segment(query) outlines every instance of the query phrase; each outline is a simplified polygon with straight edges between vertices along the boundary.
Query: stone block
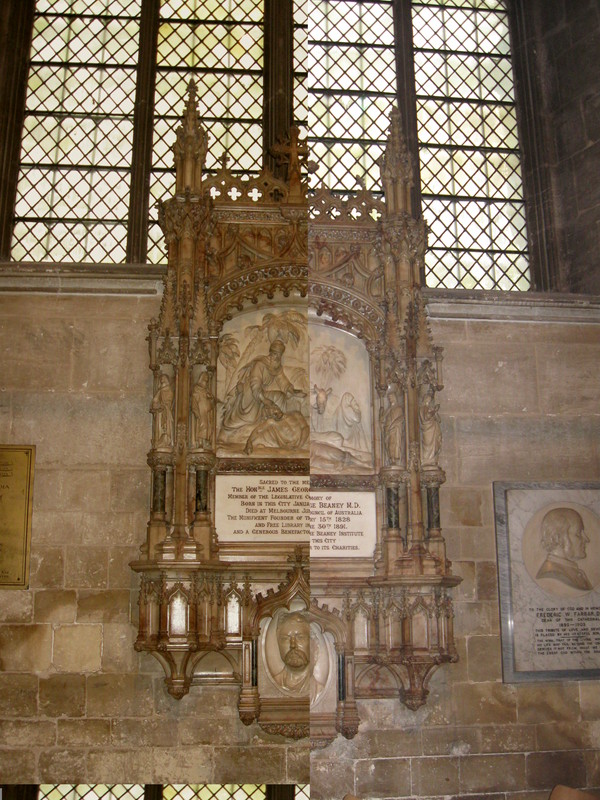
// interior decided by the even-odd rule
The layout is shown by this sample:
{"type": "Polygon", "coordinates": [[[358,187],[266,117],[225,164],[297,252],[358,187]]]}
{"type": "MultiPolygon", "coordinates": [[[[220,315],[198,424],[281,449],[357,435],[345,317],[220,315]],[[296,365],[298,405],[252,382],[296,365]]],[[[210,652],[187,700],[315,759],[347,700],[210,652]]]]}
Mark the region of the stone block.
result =
{"type": "MultiPolygon", "coordinates": [[[[209,746],[203,747],[188,747],[154,748],[151,752],[154,760],[153,771],[153,782],[160,783],[166,783],[173,780],[173,775],[178,775],[177,781],[188,783],[223,783],[270,782],[272,774],[267,762],[265,774],[268,778],[260,778],[256,777],[260,771],[260,762],[262,758],[253,747],[250,752],[254,752],[254,768],[250,773],[252,777],[246,777],[245,765],[243,757],[238,758],[238,751],[234,748],[230,748],[230,753],[225,757],[225,762],[220,764],[222,778],[217,776],[218,769],[213,762],[213,748],[209,746]]],[[[279,777],[283,776],[284,760],[281,752],[281,759],[279,777]]],[[[215,761],[219,763],[221,759],[216,757],[215,761]]]]}
{"type": "Polygon", "coordinates": [[[487,504],[487,493],[477,488],[469,488],[449,487],[447,492],[448,496],[448,515],[445,519],[444,524],[461,527],[480,527],[483,523],[483,517],[484,509],[487,504]]]}
{"type": "Polygon", "coordinates": [[[371,760],[360,760],[355,763],[356,785],[356,795],[372,798],[383,798],[393,796],[409,796],[411,792],[410,760],[397,758],[371,760]]]}
{"type": "Polygon", "coordinates": [[[253,726],[241,726],[234,716],[229,716],[224,718],[216,717],[208,724],[198,724],[198,720],[194,717],[183,717],[178,720],[172,720],[178,727],[179,743],[184,746],[190,746],[207,745],[217,743],[234,743],[238,745],[249,745],[256,732],[253,726]]]}
{"type": "Polygon", "coordinates": [[[475,578],[476,570],[475,563],[471,561],[465,561],[452,559],[452,570],[454,574],[462,578],[462,581],[456,589],[453,594],[456,599],[462,601],[473,601],[476,599],[475,594],[475,578]]]}
{"type": "Polygon", "coordinates": [[[78,347],[73,374],[73,388],[77,390],[137,392],[148,382],[148,356],[144,327],[140,322],[138,331],[131,320],[110,318],[101,320],[93,317],[76,320],[81,337],[78,347]],[[127,347],[123,347],[123,341],[127,341],[127,347]]]}
{"type": "Polygon", "coordinates": [[[92,589],[106,589],[108,578],[108,550],[104,547],[90,547],[68,548],[66,556],[65,581],[68,587],[92,589]]]}
{"type": "Polygon", "coordinates": [[[584,759],[586,767],[587,778],[586,782],[586,786],[590,787],[594,787],[596,795],[600,786],[600,749],[589,750],[584,753],[584,759]]]}
{"type": "Polygon", "coordinates": [[[580,718],[579,693],[577,684],[573,682],[557,683],[541,684],[521,684],[517,688],[518,721],[522,723],[532,723],[556,721],[575,721],[580,718]]]}
{"type": "Polygon", "coordinates": [[[53,464],[77,464],[83,469],[101,464],[138,466],[145,463],[149,440],[150,426],[148,410],[151,398],[143,396],[119,396],[67,393],[30,394],[26,392],[16,392],[13,401],[13,419],[15,429],[19,431],[21,440],[37,442],[39,451],[51,454],[53,464]]]}
{"type": "Polygon", "coordinates": [[[498,632],[498,618],[497,603],[493,603],[489,601],[464,602],[459,599],[454,603],[455,615],[455,631],[457,635],[491,635],[498,632]]]}
{"type": "Polygon", "coordinates": [[[405,756],[416,756],[422,754],[421,731],[414,728],[405,730],[376,730],[361,732],[353,739],[353,752],[356,758],[385,758],[405,756]]]}
{"type": "Polygon", "coordinates": [[[2,362],[2,387],[6,390],[23,389],[35,392],[66,391],[69,387],[70,369],[70,360],[74,338],[77,334],[70,321],[53,318],[38,318],[29,314],[19,319],[17,330],[15,320],[11,317],[0,319],[0,358],[2,362]],[[14,345],[18,330],[18,346],[14,345]]]}
{"type": "Polygon", "coordinates": [[[37,712],[38,688],[38,677],[31,674],[0,673],[0,717],[28,717],[35,716],[37,712]]]}
{"type": "Polygon", "coordinates": [[[488,753],[528,752],[536,749],[536,735],[535,726],[531,725],[510,724],[506,725],[492,725],[480,727],[481,747],[481,753],[488,753]]]}
{"type": "Polygon", "coordinates": [[[600,345],[582,345],[556,344],[549,345],[536,344],[539,365],[540,399],[541,407],[545,413],[560,414],[597,414],[598,397],[600,393],[600,378],[597,367],[600,356],[600,345]]]}
{"type": "Polygon", "coordinates": [[[453,700],[457,719],[462,725],[479,724],[508,724],[517,722],[517,703],[516,692],[513,686],[496,683],[479,683],[477,684],[459,684],[454,687],[453,700]]]}
{"type": "Polygon", "coordinates": [[[27,623],[32,621],[33,615],[33,592],[24,590],[0,590],[0,623],[27,623]]]}
{"type": "Polygon", "coordinates": [[[306,743],[300,743],[288,747],[287,752],[286,767],[287,765],[286,782],[294,784],[310,784],[311,777],[310,762],[310,746],[306,743]]]}
{"type": "Polygon", "coordinates": [[[0,773],[3,785],[10,784],[37,783],[36,756],[35,752],[30,749],[0,749],[0,773]]]}
{"type": "Polygon", "coordinates": [[[87,590],[83,589],[78,592],[77,609],[77,622],[106,622],[119,623],[127,622],[129,617],[130,592],[126,590],[87,590]]]}
{"type": "Polygon", "coordinates": [[[600,719],[600,694],[597,682],[593,681],[584,681],[579,684],[580,703],[581,715],[584,720],[596,720],[600,719]]]}
{"type": "Polygon", "coordinates": [[[589,476],[596,473],[598,455],[595,444],[600,440],[600,417],[521,417],[508,415],[495,418],[474,417],[455,418],[456,434],[459,444],[459,474],[461,483],[472,483],[495,480],[530,481],[556,480],[557,475],[563,480],[589,480],[589,476]]]}
{"type": "Polygon", "coordinates": [[[18,672],[43,672],[49,668],[52,660],[52,630],[50,625],[12,625],[0,626],[0,657],[3,670],[18,672]]]}
{"type": "MultiPolygon", "coordinates": [[[[279,782],[286,773],[285,750],[282,746],[259,745],[261,746],[237,747],[224,747],[218,746],[214,748],[214,783],[226,783],[233,782],[235,775],[240,783],[256,783],[260,782],[271,783],[279,782]]],[[[204,749],[200,749],[201,754],[204,749]]]]}
{"type": "Polygon", "coordinates": [[[586,767],[583,753],[567,751],[553,752],[528,753],[526,757],[526,763],[527,785],[532,789],[551,789],[558,784],[577,787],[586,785],[586,767]]]}
{"type": "Polygon", "coordinates": [[[34,611],[34,618],[37,623],[48,622],[56,624],[61,623],[72,623],[75,621],[76,609],[76,594],[75,590],[54,589],[40,590],[35,592],[34,611]]]}
{"type": "Polygon", "coordinates": [[[487,527],[473,529],[460,529],[459,558],[466,560],[473,559],[482,559],[490,561],[495,560],[496,552],[495,537],[492,529],[487,527]]]}
{"type": "Polygon", "coordinates": [[[0,741],[3,743],[8,743],[13,747],[22,747],[26,749],[34,747],[53,747],[56,743],[56,725],[54,721],[34,720],[0,720],[0,741]]]}
{"type": "Polygon", "coordinates": [[[411,760],[412,782],[412,795],[419,797],[456,794],[459,790],[459,759],[449,757],[437,756],[439,757],[417,758],[411,760]]]}
{"type": "Polygon", "coordinates": [[[99,747],[109,746],[111,741],[110,730],[110,720],[106,719],[59,719],[57,722],[57,745],[64,748],[73,747],[99,747]]]}
{"type": "Polygon", "coordinates": [[[545,722],[535,726],[537,746],[537,750],[571,750],[586,749],[593,746],[590,725],[577,721],[567,722],[545,722]]]}
{"type": "MultiPolygon", "coordinates": [[[[42,528],[46,519],[47,512],[64,512],[62,493],[63,472],[58,468],[46,468],[40,466],[41,456],[36,451],[34,506],[34,518],[31,526],[37,535],[38,525],[42,528]]],[[[42,532],[42,536],[46,535],[42,532]]]]}
{"type": "Polygon", "coordinates": [[[150,488],[149,471],[145,469],[117,469],[110,472],[110,511],[115,512],[135,512],[139,510],[145,510],[149,508],[149,500],[150,488]]]}
{"type": "Polygon", "coordinates": [[[498,601],[497,569],[495,561],[488,562],[480,561],[476,565],[476,596],[478,600],[487,601],[498,601]]]}
{"type": "Polygon", "coordinates": [[[81,540],[84,545],[105,545],[105,546],[130,544],[132,546],[140,542],[144,538],[145,526],[137,530],[134,524],[135,514],[125,512],[113,513],[106,509],[102,512],[81,514],[80,530],[81,540]]]}
{"type": "Polygon", "coordinates": [[[61,547],[40,546],[32,542],[30,561],[30,588],[35,589],[42,588],[46,589],[61,588],[64,586],[64,572],[65,568],[64,559],[64,553],[61,547]]]}
{"type": "Polygon", "coordinates": [[[130,569],[130,562],[139,558],[139,546],[131,546],[129,547],[110,547],[109,552],[109,587],[115,589],[119,588],[126,589],[133,589],[137,590],[139,587],[139,576],[130,569]]]}
{"type": "Polygon", "coordinates": [[[479,728],[454,725],[422,729],[422,742],[423,754],[433,756],[442,755],[460,756],[481,752],[481,734],[479,728]]]}
{"type": "Polygon", "coordinates": [[[204,687],[192,686],[186,698],[185,706],[168,694],[164,681],[164,674],[162,668],[154,680],[155,708],[155,714],[169,716],[178,719],[188,716],[197,719],[208,719],[212,720],[216,717],[222,718],[229,716],[239,719],[237,709],[237,702],[239,694],[239,688],[234,686],[226,686],[214,687],[209,691],[204,687]]]}
{"type": "Polygon", "coordinates": [[[467,638],[468,662],[468,674],[470,680],[477,683],[491,681],[501,680],[502,676],[501,657],[501,643],[499,637],[493,636],[472,636],[467,638]]]}
{"type": "Polygon", "coordinates": [[[89,676],[87,680],[87,710],[88,716],[97,717],[144,717],[152,714],[153,706],[153,692],[151,676],[123,675],[105,675],[89,676]]]}
{"type": "MultiPolygon", "coordinates": [[[[148,719],[115,719],[111,721],[111,730],[110,734],[112,745],[117,748],[144,747],[169,747],[176,746],[179,740],[178,729],[178,722],[171,720],[146,718],[148,719]]],[[[213,741],[218,741],[218,737],[215,736],[213,741]]]]}
{"type": "Polygon", "coordinates": [[[81,541],[81,512],[59,511],[51,510],[38,512],[34,510],[33,521],[33,534],[36,544],[49,546],[78,545],[81,541]]]}
{"type": "Polygon", "coordinates": [[[86,779],[86,752],[82,749],[69,748],[44,751],[40,754],[39,763],[39,774],[41,783],[59,783],[65,780],[65,776],[69,776],[69,782],[75,784],[84,783],[86,779]]]}
{"type": "Polygon", "coordinates": [[[106,673],[130,673],[137,672],[138,656],[134,649],[134,644],[137,634],[136,630],[130,623],[122,624],[106,623],[103,628],[102,671],[106,673]]]}
{"type": "Polygon", "coordinates": [[[316,753],[311,754],[310,773],[311,800],[320,800],[326,798],[342,797],[346,794],[356,794],[354,773],[357,764],[342,757],[336,757],[336,754],[329,755],[325,758],[316,753]]]}
{"type": "Polygon", "coordinates": [[[528,788],[525,778],[525,756],[521,754],[510,754],[508,755],[474,755],[461,758],[460,765],[460,793],[465,794],[516,791],[528,788]]]}
{"type": "Polygon", "coordinates": [[[98,671],[101,667],[102,639],[102,625],[76,624],[74,625],[61,625],[56,627],[54,633],[53,664],[56,670],[64,672],[80,672],[85,673],[98,671]]]}
{"type": "Polygon", "coordinates": [[[109,507],[109,497],[110,475],[106,469],[94,469],[80,468],[76,470],[68,470],[63,473],[63,496],[66,508],[87,513],[94,512],[101,513],[109,507]]]}
{"type": "Polygon", "coordinates": [[[504,342],[500,349],[496,341],[488,344],[470,341],[463,344],[455,343],[446,349],[444,355],[445,386],[443,406],[445,413],[482,414],[487,415],[536,412],[539,407],[536,373],[535,351],[525,341],[515,346],[504,342]],[[486,387],[486,391],[481,391],[482,386],[486,387]]]}
{"type": "Polygon", "coordinates": [[[584,97],[583,102],[583,115],[586,137],[588,142],[600,141],[600,94],[597,92],[591,92],[584,97]]]}
{"type": "Polygon", "coordinates": [[[51,717],[80,717],[84,715],[86,699],[85,686],[85,677],[80,674],[57,674],[40,679],[39,690],[39,710],[41,715],[51,717]]]}

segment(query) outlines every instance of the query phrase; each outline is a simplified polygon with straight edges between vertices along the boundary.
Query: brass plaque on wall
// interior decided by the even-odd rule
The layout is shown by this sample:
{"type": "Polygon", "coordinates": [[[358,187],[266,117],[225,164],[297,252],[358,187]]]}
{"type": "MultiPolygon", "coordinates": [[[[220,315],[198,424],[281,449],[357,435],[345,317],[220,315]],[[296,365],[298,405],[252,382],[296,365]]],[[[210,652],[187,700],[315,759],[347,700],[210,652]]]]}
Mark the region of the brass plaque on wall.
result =
{"type": "Polygon", "coordinates": [[[35,451],[35,446],[6,446],[0,446],[0,586],[4,588],[28,588],[29,580],[29,563],[33,498],[33,486],[35,451]]]}

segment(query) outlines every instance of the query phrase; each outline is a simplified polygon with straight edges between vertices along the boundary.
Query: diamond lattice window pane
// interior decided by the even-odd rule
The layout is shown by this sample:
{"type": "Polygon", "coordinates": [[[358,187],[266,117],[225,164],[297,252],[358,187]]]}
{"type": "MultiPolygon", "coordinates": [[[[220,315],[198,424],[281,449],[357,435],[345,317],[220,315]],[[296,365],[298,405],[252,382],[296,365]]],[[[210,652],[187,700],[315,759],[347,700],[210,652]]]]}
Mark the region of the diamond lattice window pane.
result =
{"type": "Polygon", "coordinates": [[[266,789],[265,785],[246,784],[242,785],[192,785],[168,784],[163,787],[163,800],[265,800],[266,794],[266,789]]]}
{"type": "Polygon", "coordinates": [[[18,259],[95,262],[118,262],[125,258],[125,250],[133,135],[133,119],[139,39],[139,3],[117,0],[39,0],[36,6],[17,196],[12,256],[18,259]]]}
{"type": "Polygon", "coordinates": [[[310,784],[298,784],[295,786],[295,790],[294,794],[295,800],[310,800],[310,784]]]}
{"type": "Polygon", "coordinates": [[[420,166],[423,212],[431,230],[429,238],[430,251],[426,257],[427,284],[437,286],[487,289],[492,288],[527,289],[530,285],[527,263],[527,243],[506,8],[502,0],[472,0],[448,3],[429,1],[413,3],[413,26],[420,166]]]}
{"type": "Polygon", "coordinates": [[[38,800],[142,800],[144,793],[144,785],[123,784],[111,785],[98,784],[94,785],[69,785],[65,784],[53,785],[41,784],[38,791],[38,800]]]}
{"type": "Polygon", "coordinates": [[[157,171],[173,168],[171,149],[184,107],[184,100],[190,79],[196,80],[199,115],[209,134],[209,170],[217,167],[216,159],[226,150],[230,156],[229,168],[240,172],[255,173],[262,167],[263,53],[263,0],[249,0],[243,3],[224,3],[213,0],[162,0],[157,59],[158,70],[155,94],[155,124],[153,169],[157,171]]]}

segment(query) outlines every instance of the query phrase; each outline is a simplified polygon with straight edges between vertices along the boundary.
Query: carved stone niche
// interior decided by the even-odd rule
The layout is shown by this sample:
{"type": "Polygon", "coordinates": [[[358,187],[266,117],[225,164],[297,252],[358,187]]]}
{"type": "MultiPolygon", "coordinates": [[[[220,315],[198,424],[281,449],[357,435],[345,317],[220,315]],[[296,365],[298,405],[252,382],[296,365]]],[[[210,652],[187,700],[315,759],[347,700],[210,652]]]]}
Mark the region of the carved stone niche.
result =
{"type": "Polygon", "coordinates": [[[331,707],[311,706],[311,735],[314,746],[324,746],[339,732],[351,739],[358,727],[354,699],[397,697],[412,710],[426,702],[429,678],[439,665],[456,660],[450,589],[460,582],[446,557],[439,512],[439,487],[446,477],[439,465],[441,431],[437,393],[442,390],[441,350],[433,344],[421,290],[426,244],[426,224],[412,215],[410,201],[412,170],[397,111],[393,112],[386,150],[380,161],[383,200],[362,188],[353,198],[342,200],[321,188],[310,200],[309,255],[309,306],[311,414],[311,606],[335,621],[331,626],[338,653],[336,675],[340,693],[352,707],[353,721],[345,726],[332,724],[331,707]]]}
{"type": "Polygon", "coordinates": [[[282,182],[266,170],[256,178],[242,179],[229,172],[225,153],[215,174],[203,174],[209,139],[199,121],[193,82],[174,146],[176,185],[174,196],[160,205],[159,220],[167,243],[168,263],[159,318],[149,324],[150,368],[153,372],[152,439],[148,460],[152,475],[151,509],[145,541],[132,568],[141,575],[139,630],[135,648],[153,655],[164,668],[167,691],[179,700],[195,685],[230,683],[240,686],[239,716],[246,725],[256,720],[266,730],[293,738],[308,735],[309,690],[299,678],[310,655],[297,625],[309,619],[309,592],[306,572],[309,546],[309,409],[307,295],[307,201],[299,170],[308,153],[293,129],[289,143],[278,145],[279,156],[288,162],[288,179],[282,182]]]}

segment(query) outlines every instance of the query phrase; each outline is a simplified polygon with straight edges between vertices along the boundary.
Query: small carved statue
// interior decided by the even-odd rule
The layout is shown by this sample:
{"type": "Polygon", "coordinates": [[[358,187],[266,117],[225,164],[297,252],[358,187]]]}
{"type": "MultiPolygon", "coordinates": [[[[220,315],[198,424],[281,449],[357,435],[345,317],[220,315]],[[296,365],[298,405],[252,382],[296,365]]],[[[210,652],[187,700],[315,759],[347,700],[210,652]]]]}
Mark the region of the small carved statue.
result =
{"type": "Polygon", "coordinates": [[[210,434],[212,426],[214,403],[214,397],[209,389],[209,373],[205,371],[200,376],[192,391],[191,402],[191,411],[193,420],[192,429],[192,443],[194,447],[204,447],[210,440],[210,434]]]}
{"type": "Polygon", "coordinates": [[[173,407],[174,393],[171,381],[165,373],[160,375],[158,388],[153,398],[151,405],[150,410],[154,417],[154,446],[158,447],[171,446],[173,442],[173,407]]]}
{"type": "Polygon", "coordinates": [[[435,404],[435,390],[430,384],[421,384],[420,391],[419,416],[421,432],[421,467],[437,467],[442,440],[441,427],[439,412],[439,404],[435,404]]]}
{"type": "Polygon", "coordinates": [[[402,404],[398,402],[398,396],[396,391],[392,391],[389,395],[390,406],[385,415],[383,424],[384,440],[384,445],[388,465],[394,465],[403,464],[405,459],[405,428],[404,409],[402,404]]]}

